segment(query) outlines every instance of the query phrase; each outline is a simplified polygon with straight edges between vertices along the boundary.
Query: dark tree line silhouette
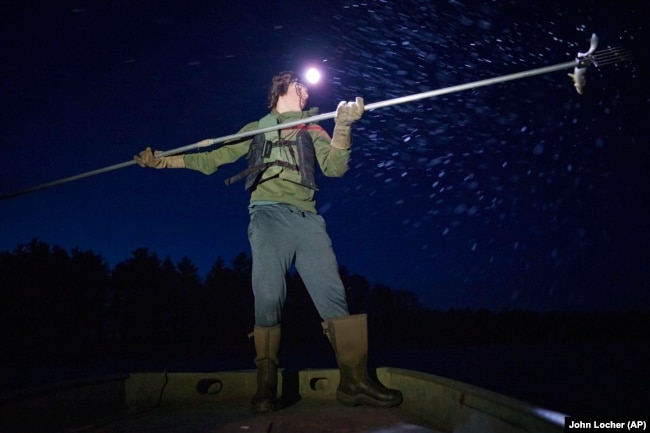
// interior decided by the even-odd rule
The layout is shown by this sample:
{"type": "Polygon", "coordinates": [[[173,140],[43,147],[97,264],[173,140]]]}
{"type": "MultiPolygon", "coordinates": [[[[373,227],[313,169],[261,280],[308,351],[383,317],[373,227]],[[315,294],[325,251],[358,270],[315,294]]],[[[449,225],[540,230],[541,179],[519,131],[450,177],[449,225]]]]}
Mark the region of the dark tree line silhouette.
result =
{"type": "MultiPolygon", "coordinates": [[[[0,330],[5,358],[15,360],[50,355],[80,356],[93,351],[118,350],[130,352],[163,353],[201,350],[231,352],[250,345],[247,335],[253,328],[253,299],[250,280],[252,261],[245,252],[239,253],[228,266],[220,256],[202,281],[197,268],[187,256],[176,263],[144,248],[136,249],[131,256],[110,269],[100,254],[75,248],[68,252],[62,248],[34,239],[29,244],[17,246],[15,250],[0,252],[0,330]]],[[[370,322],[375,331],[383,335],[394,334],[394,317],[399,314],[421,313],[425,310],[414,295],[405,291],[395,291],[383,285],[371,286],[365,277],[351,274],[343,267],[340,272],[348,293],[352,313],[376,311],[378,319],[370,322]]],[[[287,276],[288,294],[283,321],[284,339],[298,348],[329,348],[320,328],[320,319],[298,274],[290,272],[287,276]]]]}
{"type": "MultiPolygon", "coordinates": [[[[100,254],[75,248],[71,252],[35,239],[28,244],[0,253],[0,344],[4,363],[13,364],[35,359],[72,358],[126,354],[130,356],[163,356],[189,354],[231,355],[252,354],[252,344],[247,337],[253,326],[253,299],[250,282],[251,258],[241,251],[228,266],[220,256],[203,280],[196,267],[187,256],[176,263],[145,248],[136,249],[130,257],[110,269],[100,254]]],[[[394,289],[382,284],[370,284],[366,277],[351,273],[342,266],[340,273],[346,289],[351,313],[368,313],[371,348],[380,350],[457,345],[538,343],[550,344],[590,340],[637,341],[648,337],[648,315],[644,313],[591,313],[575,314],[557,313],[541,314],[529,311],[512,311],[460,310],[436,311],[425,308],[412,292],[394,289]]],[[[288,295],[283,318],[283,356],[295,357],[305,353],[330,353],[329,344],[322,334],[319,317],[298,274],[290,273],[287,277],[288,295]]]]}

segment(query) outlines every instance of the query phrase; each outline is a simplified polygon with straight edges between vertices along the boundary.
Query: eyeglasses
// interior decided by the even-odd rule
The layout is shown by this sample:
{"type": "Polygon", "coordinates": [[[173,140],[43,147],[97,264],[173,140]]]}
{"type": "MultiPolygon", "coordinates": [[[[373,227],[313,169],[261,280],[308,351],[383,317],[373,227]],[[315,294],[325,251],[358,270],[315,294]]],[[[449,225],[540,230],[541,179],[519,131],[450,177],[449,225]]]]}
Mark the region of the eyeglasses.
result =
{"type": "Polygon", "coordinates": [[[290,82],[290,85],[295,83],[296,84],[296,88],[299,94],[309,95],[309,90],[308,86],[298,79],[295,79],[290,82]]]}
{"type": "Polygon", "coordinates": [[[307,88],[308,87],[306,83],[305,83],[299,78],[295,78],[290,81],[290,84],[294,84],[295,83],[300,86],[307,88]]]}

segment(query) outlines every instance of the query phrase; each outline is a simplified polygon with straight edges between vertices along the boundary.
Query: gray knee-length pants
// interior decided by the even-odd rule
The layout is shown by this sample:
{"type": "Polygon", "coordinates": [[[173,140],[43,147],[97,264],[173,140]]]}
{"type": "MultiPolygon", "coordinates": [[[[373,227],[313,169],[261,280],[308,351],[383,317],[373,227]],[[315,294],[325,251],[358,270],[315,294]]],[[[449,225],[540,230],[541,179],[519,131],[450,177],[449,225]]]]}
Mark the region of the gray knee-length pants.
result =
{"type": "Polygon", "coordinates": [[[338,267],[324,219],[319,215],[309,212],[303,212],[293,205],[277,204],[251,205],[248,234],[252,252],[252,282],[255,306],[255,326],[271,327],[280,324],[283,305],[286,298],[286,273],[293,262],[301,277],[318,312],[323,320],[349,315],[344,288],[338,272],[338,267]]]}

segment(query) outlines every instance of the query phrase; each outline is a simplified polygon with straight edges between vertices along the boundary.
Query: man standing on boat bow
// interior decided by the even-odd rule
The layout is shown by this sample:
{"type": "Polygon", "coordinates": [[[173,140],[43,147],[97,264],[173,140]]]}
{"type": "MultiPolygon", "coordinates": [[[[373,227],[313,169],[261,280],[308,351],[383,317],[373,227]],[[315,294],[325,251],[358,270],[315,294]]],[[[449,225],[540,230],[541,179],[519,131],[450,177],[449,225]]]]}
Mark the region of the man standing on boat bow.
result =
{"type": "MultiPolygon", "coordinates": [[[[341,376],[336,399],[344,405],[366,405],[389,408],[401,404],[403,398],[399,391],[386,388],[369,377],[367,370],[368,336],[366,314],[350,315],[343,285],[338,272],[338,267],[324,220],[316,211],[314,198],[317,187],[314,176],[316,162],[326,177],[342,177],[347,170],[350,156],[352,124],[363,116],[364,99],[357,97],[355,102],[341,102],[337,107],[332,137],[318,124],[304,124],[260,134],[230,143],[210,152],[162,157],[156,156],[149,147],[134,158],[140,166],[158,168],[189,168],[211,175],[222,165],[235,162],[245,155],[249,163],[245,171],[227,180],[227,184],[245,178],[245,187],[251,194],[249,207],[250,221],[248,232],[252,253],[252,280],[255,308],[255,325],[253,335],[256,351],[257,391],[251,402],[253,411],[262,413],[276,410],[278,354],[281,332],[281,314],[286,295],[286,272],[292,264],[296,267],[323,321],[322,326],[334,349],[341,376]]],[[[304,111],[308,98],[308,89],[293,71],[285,71],[273,77],[269,93],[269,113],[258,121],[249,123],[239,132],[247,132],[316,115],[317,109],[304,111]]]]}

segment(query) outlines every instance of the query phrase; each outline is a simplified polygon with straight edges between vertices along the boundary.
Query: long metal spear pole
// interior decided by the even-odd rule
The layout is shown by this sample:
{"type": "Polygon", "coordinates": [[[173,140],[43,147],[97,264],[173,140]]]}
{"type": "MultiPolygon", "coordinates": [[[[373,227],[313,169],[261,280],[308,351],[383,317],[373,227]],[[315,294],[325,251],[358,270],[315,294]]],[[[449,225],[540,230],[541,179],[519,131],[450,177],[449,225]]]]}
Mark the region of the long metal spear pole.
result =
{"type": "MultiPolygon", "coordinates": [[[[365,110],[370,111],[376,109],[462,91],[548,73],[570,68],[576,66],[576,60],[558,64],[476,81],[449,87],[382,101],[365,105],[365,110]]],[[[336,112],[329,112],[307,118],[259,129],[224,136],[217,138],[203,140],[199,142],[159,153],[160,156],[168,156],[200,148],[211,146],[215,144],[247,137],[258,134],[291,127],[306,123],[315,122],[335,118],[336,112]]],[[[0,196],[0,200],[6,199],[48,188],[77,180],[127,167],[135,164],[134,159],[124,162],[39,185],[0,196]]]]}

